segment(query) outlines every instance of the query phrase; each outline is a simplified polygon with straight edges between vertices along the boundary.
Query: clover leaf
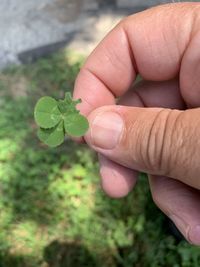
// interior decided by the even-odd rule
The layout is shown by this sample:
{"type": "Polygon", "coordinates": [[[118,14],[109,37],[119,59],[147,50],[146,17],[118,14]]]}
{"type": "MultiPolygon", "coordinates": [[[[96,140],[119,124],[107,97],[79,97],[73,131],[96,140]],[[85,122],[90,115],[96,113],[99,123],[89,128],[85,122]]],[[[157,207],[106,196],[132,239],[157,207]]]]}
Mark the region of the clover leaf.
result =
{"type": "Polygon", "coordinates": [[[88,120],[84,116],[80,114],[80,112],[76,107],[77,104],[81,103],[80,99],[76,100],[72,100],[71,93],[67,92],[64,100],[58,100],[58,101],[51,97],[46,96],[41,98],[36,104],[35,108],[34,113],[36,124],[40,127],[38,131],[38,137],[42,142],[51,147],[55,147],[59,145],[64,142],[65,133],[71,136],[78,137],[83,136],[87,131],[89,127],[88,120]]]}
{"type": "Polygon", "coordinates": [[[64,126],[66,133],[72,136],[78,137],[82,136],[86,132],[89,127],[89,124],[86,118],[83,116],[79,114],[73,114],[65,117],[64,122],[64,126]]]}
{"type": "Polygon", "coordinates": [[[64,142],[64,138],[65,134],[64,133],[63,122],[62,120],[59,124],[52,128],[48,129],[44,129],[40,128],[38,131],[38,137],[42,142],[51,147],[55,147],[60,145],[60,144],[64,142]]]}
{"type": "Polygon", "coordinates": [[[61,114],[59,110],[57,105],[57,101],[54,98],[46,96],[44,97],[43,97],[37,102],[34,113],[35,120],[38,126],[39,126],[45,129],[54,127],[57,123],[58,124],[61,119],[61,114]]]}

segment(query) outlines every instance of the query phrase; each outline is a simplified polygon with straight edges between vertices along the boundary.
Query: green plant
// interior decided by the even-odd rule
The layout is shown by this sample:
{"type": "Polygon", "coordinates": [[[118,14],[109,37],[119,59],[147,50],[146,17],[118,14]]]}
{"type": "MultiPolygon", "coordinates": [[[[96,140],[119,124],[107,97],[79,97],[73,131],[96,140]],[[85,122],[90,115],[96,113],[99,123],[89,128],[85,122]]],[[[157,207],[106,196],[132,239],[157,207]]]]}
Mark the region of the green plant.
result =
{"type": "Polygon", "coordinates": [[[81,99],[73,100],[69,91],[65,95],[65,99],[58,101],[51,97],[46,96],[41,98],[37,103],[35,107],[34,114],[35,120],[38,126],[40,127],[38,131],[38,135],[39,139],[47,145],[51,147],[55,147],[63,143],[64,139],[65,133],[71,136],[78,137],[83,136],[89,128],[89,124],[86,118],[82,115],[80,115],[80,111],[75,108],[77,104],[81,103],[81,99]]]}

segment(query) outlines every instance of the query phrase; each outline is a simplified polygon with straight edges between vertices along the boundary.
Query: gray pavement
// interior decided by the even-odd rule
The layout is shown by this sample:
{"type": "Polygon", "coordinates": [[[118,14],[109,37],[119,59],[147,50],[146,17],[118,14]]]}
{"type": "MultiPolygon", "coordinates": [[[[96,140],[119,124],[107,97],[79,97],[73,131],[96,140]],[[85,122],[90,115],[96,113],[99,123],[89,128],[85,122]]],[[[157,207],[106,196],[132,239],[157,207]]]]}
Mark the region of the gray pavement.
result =
{"type": "Polygon", "coordinates": [[[167,1],[150,0],[146,1],[142,0],[1,0],[0,11],[0,34],[1,38],[0,47],[0,69],[12,63],[28,62],[28,61],[52,52],[61,47],[67,44],[69,48],[73,48],[82,53],[89,53],[96,45],[115,24],[125,16],[131,13],[142,10],[151,6],[162,3],[166,3],[167,1]]]}

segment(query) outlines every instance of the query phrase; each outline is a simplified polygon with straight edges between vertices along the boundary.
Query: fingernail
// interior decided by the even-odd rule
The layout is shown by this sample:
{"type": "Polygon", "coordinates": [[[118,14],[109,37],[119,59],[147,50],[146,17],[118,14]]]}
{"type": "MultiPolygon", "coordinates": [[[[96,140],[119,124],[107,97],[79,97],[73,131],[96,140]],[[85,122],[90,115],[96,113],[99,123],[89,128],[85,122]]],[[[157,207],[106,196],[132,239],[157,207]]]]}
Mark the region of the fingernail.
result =
{"type": "Polygon", "coordinates": [[[190,242],[195,245],[200,245],[200,225],[197,225],[193,227],[189,230],[188,237],[190,242]]]}
{"type": "Polygon", "coordinates": [[[124,123],[122,117],[118,114],[114,112],[104,111],[106,112],[101,113],[95,118],[91,124],[91,134],[92,144],[97,147],[104,149],[112,149],[116,147],[119,142],[121,136],[123,131],[124,125],[124,123]]]}

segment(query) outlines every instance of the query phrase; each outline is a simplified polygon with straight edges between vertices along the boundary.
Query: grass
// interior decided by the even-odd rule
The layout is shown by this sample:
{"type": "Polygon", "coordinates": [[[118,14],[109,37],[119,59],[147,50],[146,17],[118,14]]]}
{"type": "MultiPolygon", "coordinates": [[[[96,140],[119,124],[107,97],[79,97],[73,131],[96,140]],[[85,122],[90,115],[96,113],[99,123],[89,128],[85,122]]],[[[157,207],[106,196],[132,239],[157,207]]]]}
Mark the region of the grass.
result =
{"type": "Polygon", "coordinates": [[[78,145],[67,139],[64,145],[55,149],[47,148],[39,142],[36,136],[36,128],[33,118],[33,108],[38,98],[43,95],[50,95],[56,97],[62,97],[65,91],[73,88],[75,78],[84,59],[71,52],[62,51],[50,57],[29,65],[9,68],[0,73],[0,178],[0,267],[80,267],[84,266],[93,267],[179,267],[195,267],[200,266],[200,250],[184,241],[178,241],[170,234],[166,219],[156,207],[152,201],[146,176],[142,175],[136,189],[127,197],[121,200],[113,200],[104,195],[99,185],[98,162],[95,154],[84,145],[78,145]]]}

